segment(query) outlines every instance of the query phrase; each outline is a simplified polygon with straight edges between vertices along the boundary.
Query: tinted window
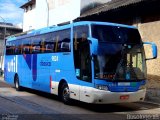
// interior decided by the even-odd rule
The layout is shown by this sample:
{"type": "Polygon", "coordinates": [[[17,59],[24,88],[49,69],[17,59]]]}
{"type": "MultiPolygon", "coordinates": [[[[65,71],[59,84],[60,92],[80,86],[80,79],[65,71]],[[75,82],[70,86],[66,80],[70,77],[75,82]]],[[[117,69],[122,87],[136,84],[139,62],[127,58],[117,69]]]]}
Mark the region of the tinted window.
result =
{"type": "Polygon", "coordinates": [[[141,40],[140,35],[137,29],[128,28],[116,26],[96,25],[92,25],[92,36],[102,42],[107,42],[122,43],[137,43],[137,44],[141,43],[141,40]]]}
{"type": "Polygon", "coordinates": [[[12,41],[12,43],[14,46],[14,53],[12,54],[21,54],[21,41],[15,40],[17,41],[12,41]]]}
{"type": "Polygon", "coordinates": [[[32,37],[31,39],[32,43],[31,41],[32,47],[32,53],[40,53],[41,51],[41,37],[39,36],[34,36],[36,37],[32,37]]]}
{"type": "Polygon", "coordinates": [[[15,43],[12,41],[8,42],[6,44],[6,53],[7,55],[11,55],[15,54],[15,43]]]}
{"type": "Polygon", "coordinates": [[[6,53],[7,55],[18,54],[31,54],[44,53],[61,52],[70,52],[71,47],[70,46],[70,29],[65,29],[67,30],[64,30],[48,33],[31,37],[26,38],[17,40],[15,41],[7,42],[6,49],[6,53]]]}
{"type": "Polygon", "coordinates": [[[79,79],[85,81],[90,82],[92,81],[91,76],[92,75],[91,72],[91,68],[90,51],[90,45],[88,39],[87,41],[88,33],[88,26],[77,26],[79,27],[74,27],[74,60],[76,76],[79,79]]]}
{"type": "Polygon", "coordinates": [[[70,29],[66,29],[68,30],[64,30],[56,32],[55,45],[55,52],[70,52],[70,29]]]}
{"type": "Polygon", "coordinates": [[[30,54],[30,52],[31,46],[30,48],[31,44],[31,39],[30,38],[26,38],[22,40],[18,40],[23,42],[22,43],[21,45],[22,47],[22,53],[25,54],[30,54]]]}
{"type": "Polygon", "coordinates": [[[49,53],[54,52],[54,48],[55,34],[53,33],[49,33],[45,35],[45,41],[44,48],[46,53],[49,53]]]}

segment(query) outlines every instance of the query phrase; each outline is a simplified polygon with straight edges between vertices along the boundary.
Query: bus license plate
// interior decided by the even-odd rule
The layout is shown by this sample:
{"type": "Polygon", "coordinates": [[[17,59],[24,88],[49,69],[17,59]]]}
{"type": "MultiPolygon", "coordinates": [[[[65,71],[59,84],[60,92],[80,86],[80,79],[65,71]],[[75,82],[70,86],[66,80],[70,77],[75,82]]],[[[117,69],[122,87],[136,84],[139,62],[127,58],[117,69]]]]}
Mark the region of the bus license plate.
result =
{"type": "Polygon", "coordinates": [[[118,86],[130,86],[130,83],[128,82],[122,82],[118,83],[118,86]]]}
{"type": "Polygon", "coordinates": [[[129,99],[129,95],[122,95],[121,97],[120,95],[120,100],[128,100],[129,99]]]}

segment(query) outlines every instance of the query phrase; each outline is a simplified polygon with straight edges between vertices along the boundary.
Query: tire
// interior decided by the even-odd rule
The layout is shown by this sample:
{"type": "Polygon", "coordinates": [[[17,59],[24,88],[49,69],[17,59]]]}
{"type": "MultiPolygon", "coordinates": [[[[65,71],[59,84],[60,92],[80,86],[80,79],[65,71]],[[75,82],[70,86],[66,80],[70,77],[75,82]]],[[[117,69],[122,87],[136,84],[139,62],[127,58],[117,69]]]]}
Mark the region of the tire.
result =
{"type": "Polygon", "coordinates": [[[22,88],[19,83],[19,79],[18,75],[16,75],[14,81],[14,83],[16,91],[21,91],[22,89],[22,88]]]}
{"type": "Polygon", "coordinates": [[[65,83],[64,82],[61,88],[61,99],[64,104],[70,104],[71,99],[70,98],[70,93],[68,85],[65,83]]]}

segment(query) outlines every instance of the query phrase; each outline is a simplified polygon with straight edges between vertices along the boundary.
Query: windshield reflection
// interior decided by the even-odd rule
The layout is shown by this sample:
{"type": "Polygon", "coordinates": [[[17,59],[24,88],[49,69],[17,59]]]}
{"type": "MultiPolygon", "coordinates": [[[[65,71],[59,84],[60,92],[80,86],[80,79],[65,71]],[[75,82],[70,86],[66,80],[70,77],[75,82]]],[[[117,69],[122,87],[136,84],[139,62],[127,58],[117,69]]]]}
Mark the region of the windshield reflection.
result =
{"type": "Polygon", "coordinates": [[[146,66],[145,59],[144,50],[140,35],[137,29],[128,27],[117,26],[105,25],[92,25],[92,37],[97,39],[98,40],[98,44],[97,53],[94,57],[94,64],[95,78],[98,79],[120,80],[136,80],[145,79],[146,77],[146,66]]]}
{"type": "Polygon", "coordinates": [[[144,56],[144,51],[142,45],[133,45],[111,44],[104,43],[101,45],[100,43],[98,49],[98,54],[94,56],[95,76],[96,79],[102,79],[119,80],[136,80],[145,79],[146,77],[146,68],[144,56]],[[112,46],[112,50],[109,50],[107,49],[111,49],[112,46]],[[116,49],[113,48],[115,47],[116,49]],[[106,49],[103,49],[104,48],[106,49]],[[101,52],[102,51],[104,52],[101,52]]]}

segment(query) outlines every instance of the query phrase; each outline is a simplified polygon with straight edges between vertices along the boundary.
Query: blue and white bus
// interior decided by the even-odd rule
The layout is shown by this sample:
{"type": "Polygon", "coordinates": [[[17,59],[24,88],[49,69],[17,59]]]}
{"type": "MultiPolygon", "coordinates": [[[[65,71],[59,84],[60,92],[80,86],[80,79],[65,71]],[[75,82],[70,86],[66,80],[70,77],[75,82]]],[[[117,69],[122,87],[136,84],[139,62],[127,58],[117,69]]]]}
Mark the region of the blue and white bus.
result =
{"type": "Polygon", "coordinates": [[[145,86],[147,77],[146,60],[144,48],[144,44],[149,44],[152,48],[153,55],[151,59],[157,58],[157,48],[155,44],[150,42],[144,43],[142,41],[139,33],[136,27],[118,24],[103,22],[95,22],[83,21],[61,26],[53,26],[33,31],[20,35],[8,37],[6,43],[5,66],[5,79],[7,83],[15,85],[16,90],[19,90],[23,87],[29,88],[53,94],[58,95],[64,103],[69,103],[71,99],[73,99],[89,103],[104,104],[113,103],[144,101],[146,90],[145,86]]]}

